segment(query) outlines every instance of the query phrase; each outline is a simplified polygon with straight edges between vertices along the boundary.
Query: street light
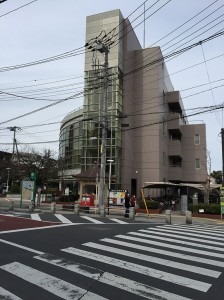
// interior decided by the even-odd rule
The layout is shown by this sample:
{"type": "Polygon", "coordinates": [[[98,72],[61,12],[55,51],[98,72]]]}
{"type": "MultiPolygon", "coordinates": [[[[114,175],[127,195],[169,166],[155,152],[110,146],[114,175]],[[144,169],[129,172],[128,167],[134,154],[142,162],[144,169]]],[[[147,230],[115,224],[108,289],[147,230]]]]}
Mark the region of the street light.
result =
{"type": "Polygon", "coordinates": [[[9,170],[12,168],[7,167],[9,168],[6,168],[8,172],[7,181],[7,186],[6,193],[8,193],[9,189],[9,170]]]}
{"type": "Polygon", "coordinates": [[[114,160],[110,159],[106,161],[109,162],[109,183],[108,190],[109,188],[108,197],[108,216],[109,214],[109,195],[111,187],[111,170],[112,162],[114,162],[114,160]]]}

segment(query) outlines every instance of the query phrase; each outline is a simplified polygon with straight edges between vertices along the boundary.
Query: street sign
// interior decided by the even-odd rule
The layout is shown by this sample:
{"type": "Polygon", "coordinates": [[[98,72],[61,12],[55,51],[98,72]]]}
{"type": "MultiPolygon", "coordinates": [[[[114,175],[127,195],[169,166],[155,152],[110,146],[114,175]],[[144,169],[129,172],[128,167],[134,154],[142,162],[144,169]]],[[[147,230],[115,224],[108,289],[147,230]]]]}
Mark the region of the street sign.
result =
{"type": "Polygon", "coordinates": [[[36,179],[36,174],[37,173],[33,172],[31,174],[31,179],[34,180],[36,179]]]}

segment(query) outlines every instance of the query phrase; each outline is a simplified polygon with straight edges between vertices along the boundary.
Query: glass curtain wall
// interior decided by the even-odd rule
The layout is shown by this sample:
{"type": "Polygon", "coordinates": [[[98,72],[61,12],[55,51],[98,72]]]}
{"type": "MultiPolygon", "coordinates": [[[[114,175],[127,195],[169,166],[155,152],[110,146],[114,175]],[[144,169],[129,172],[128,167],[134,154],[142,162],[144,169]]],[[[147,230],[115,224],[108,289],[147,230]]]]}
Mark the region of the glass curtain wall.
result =
{"type": "MultiPolygon", "coordinates": [[[[82,170],[90,169],[95,164],[101,165],[101,143],[102,139],[103,103],[105,97],[104,94],[104,79],[102,75],[105,73],[101,70],[85,71],[85,92],[83,112],[83,145],[81,162],[82,170]]],[[[108,90],[107,99],[108,99],[107,106],[107,114],[106,118],[107,122],[106,158],[107,159],[113,160],[111,175],[115,175],[116,184],[119,185],[120,181],[121,155],[122,142],[121,135],[121,121],[120,117],[122,112],[122,88],[123,84],[122,79],[122,74],[118,67],[109,68],[108,85],[107,92],[108,90]]],[[[109,162],[106,163],[106,172],[109,173],[109,162]]],[[[113,182],[111,186],[113,189],[113,182]]]]}
{"type": "Polygon", "coordinates": [[[59,157],[62,161],[63,165],[63,169],[67,170],[72,169],[79,169],[81,168],[80,164],[81,160],[82,140],[81,136],[82,130],[82,122],[78,121],[74,122],[74,123],[64,127],[60,132],[59,153],[59,157]]]}

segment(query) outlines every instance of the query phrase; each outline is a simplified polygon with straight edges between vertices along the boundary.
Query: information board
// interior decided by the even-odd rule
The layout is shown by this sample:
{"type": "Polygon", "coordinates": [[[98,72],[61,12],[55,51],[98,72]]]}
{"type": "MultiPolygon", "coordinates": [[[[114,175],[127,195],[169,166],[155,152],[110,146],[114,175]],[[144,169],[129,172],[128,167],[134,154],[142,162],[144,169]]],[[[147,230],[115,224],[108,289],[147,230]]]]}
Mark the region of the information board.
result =
{"type": "Polygon", "coordinates": [[[21,195],[23,200],[32,200],[34,185],[34,181],[22,181],[22,195],[21,195]]]}
{"type": "Polygon", "coordinates": [[[109,205],[112,206],[123,206],[125,202],[125,195],[127,191],[128,190],[111,190],[109,193],[109,205]]]}

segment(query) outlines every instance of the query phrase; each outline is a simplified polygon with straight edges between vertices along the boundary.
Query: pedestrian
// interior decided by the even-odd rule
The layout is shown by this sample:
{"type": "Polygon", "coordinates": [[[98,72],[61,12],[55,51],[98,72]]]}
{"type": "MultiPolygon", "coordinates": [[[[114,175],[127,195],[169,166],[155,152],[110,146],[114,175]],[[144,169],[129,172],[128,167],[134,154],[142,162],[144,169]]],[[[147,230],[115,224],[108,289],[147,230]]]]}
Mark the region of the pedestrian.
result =
{"type": "Polygon", "coordinates": [[[125,215],[124,216],[128,218],[129,218],[129,214],[130,202],[130,197],[128,191],[125,195],[125,215]]]}
{"type": "Polygon", "coordinates": [[[131,207],[135,207],[136,205],[136,198],[134,194],[131,198],[130,205],[131,207]]]}

